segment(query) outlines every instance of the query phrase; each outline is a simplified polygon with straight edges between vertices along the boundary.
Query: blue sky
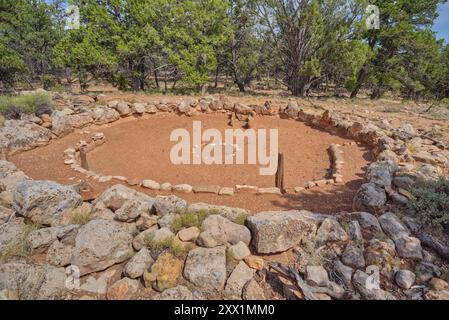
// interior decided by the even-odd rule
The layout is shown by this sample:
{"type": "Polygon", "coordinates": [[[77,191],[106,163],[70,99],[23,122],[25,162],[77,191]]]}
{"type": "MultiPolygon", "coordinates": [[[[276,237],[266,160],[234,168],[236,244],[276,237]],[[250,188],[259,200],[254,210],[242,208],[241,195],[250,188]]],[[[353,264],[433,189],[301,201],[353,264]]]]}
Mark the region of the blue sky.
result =
{"type": "Polygon", "coordinates": [[[447,2],[447,3],[439,7],[439,15],[440,15],[436,22],[434,26],[434,31],[436,31],[438,35],[439,38],[444,38],[446,41],[446,43],[449,43],[449,2],[447,2]]]}

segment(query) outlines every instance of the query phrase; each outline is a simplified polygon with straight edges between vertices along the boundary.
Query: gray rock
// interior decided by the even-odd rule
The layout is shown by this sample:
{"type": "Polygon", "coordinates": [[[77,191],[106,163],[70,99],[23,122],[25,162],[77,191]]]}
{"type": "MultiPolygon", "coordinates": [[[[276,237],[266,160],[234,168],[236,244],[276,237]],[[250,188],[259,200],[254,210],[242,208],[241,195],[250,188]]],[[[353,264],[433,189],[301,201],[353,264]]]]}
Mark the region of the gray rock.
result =
{"type": "Polygon", "coordinates": [[[0,160],[0,190],[3,191],[3,190],[10,193],[13,193],[19,184],[27,180],[31,179],[21,171],[17,169],[17,168],[13,163],[6,161],[0,160]]]}
{"type": "Polygon", "coordinates": [[[202,203],[195,203],[189,205],[187,211],[190,212],[206,212],[220,215],[224,217],[229,220],[234,221],[244,216],[247,216],[251,213],[245,209],[229,207],[225,206],[213,205],[202,203]]]}
{"type": "Polygon", "coordinates": [[[351,243],[350,243],[346,246],[345,250],[342,255],[342,262],[346,265],[356,269],[360,269],[365,267],[366,264],[363,252],[360,248],[355,245],[351,243]]]}
{"type": "Polygon", "coordinates": [[[9,120],[5,122],[4,126],[0,128],[0,145],[11,154],[18,153],[16,152],[30,150],[40,146],[47,145],[50,141],[52,137],[51,131],[31,122],[22,121],[9,120]]]}
{"type": "Polygon", "coordinates": [[[225,287],[224,294],[228,299],[238,300],[242,299],[243,289],[248,282],[253,278],[254,274],[254,269],[249,268],[242,260],[235,268],[228,279],[225,287]]]}
{"type": "Polygon", "coordinates": [[[159,229],[154,232],[153,241],[158,242],[162,242],[175,237],[175,236],[172,231],[168,228],[164,227],[164,228],[159,229]]]}
{"type": "Polygon", "coordinates": [[[415,281],[416,277],[414,273],[409,270],[403,269],[396,272],[395,276],[395,280],[398,286],[402,288],[403,289],[410,289],[413,285],[415,281]]]}
{"type": "Polygon", "coordinates": [[[62,137],[74,131],[70,117],[64,113],[59,111],[54,111],[51,116],[52,120],[52,127],[51,129],[54,134],[59,137],[62,137]]]}
{"type": "Polygon", "coordinates": [[[0,252],[2,252],[9,246],[13,244],[15,240],[20,241],[22,236],[25,232],[26,226],[23,219],[13,219],[7,223],[0,225],[0,252]]]}
{"type": "Polygon", "coordinates": [[[149,213],[153,203],[152,201],[129,200],[127,200],[119,209],[115,211],[115,219],[122,222],[132,222],[139,218],[142,214],[149,213]]]}
{"type": "Polygon", "coordinates": [[[30,180],[20,183],[14,194],[14,209],[21,215],[30,219],[35,222],[48,225],[67,209],[74,209],[82,203],[82,199],[72,186],[66,186],[50,181],[40,181],[30,180]]]}
{"type": "Polygon", "coordinates": [[[143,231],[148,229],[155,225],[157,225],[159,217],[154,215],[150,215],[149,213],[145,212],[140,215],[136,222],[136,227],[140,230],[138,231],[143,231]]]}
{"type": "Polygon", "coordinates": [[[103,270],[113,265],[124,261],[130,258],[133,254],[132,243],[135,232],[135,226],[106,220],[92,220],[81,228],[76,238],[75,249],[71,260],[71,264],[79,267],[81,275],[103,270]]]}
{"type": "Polygon", "coordinates": [[[354,274],[354,269],[343,264],[340,260],[336,260],[334,264],[334,266],[335,270],[342,280],[344,285],[347,287],[351,287],[352,278],[353,272],[354,274]]]}
{"type": "Polygon", "coordinates": [[[316,222],[312,221],[308,216],[309,212],[303,211],[289,211],[287,212],[263,212],[252,216],[247,219],[247,225],[251,230],[253,238],[253,244],[257,252],[261,254],[277,253],[285,251],[299,244],[303,238],[315,233],[316,229],[316,222]]]}
{"type": "Polygon", "coordinates": [[[17,293],[20,300],[39,300],[62,299],[66,292],[66,275],[64,269],[47,266],[40,266],[21,263],[9,263],[0,265],[0,291],[6,289],[17,293]]]}
{"type": "Polygon", "coordinates": [[[214,247],[222,245],[230,244],[234,245],[241,241],[248,245],[251,240],[251,234],[249,230],[244,226],[234,223],[219,215],[209,215],[205,220],[202,225],[203,232],[201,232],[197,240],[198,244],[205,247],[214,247]]]}
{"type": "Polygon", "coordinates": [[[166,215],[165,215],[158,220],[158,224],[160,228],[164,228],[165,227],[171,229],[174,221],[179,215],[171,213],[166,215]]]}
{"type": "Polygon", "coordinates": [[[73,254],[74,249],[73,246],[67,245],[57,240],[52,243],[47,252],[47,262],[52,265],[58,267],[64,267],[69,265],[73,254]]]}
{"type": "Polygon", "coordinates": [[[130,114],[131,113],[131,109],[128,104],[129,103],[123,102],[119,102],[116,106],[115,108],[120,115],[121,116],[126,116],[130,114]]]}
{"type": "Polygon", "coordinates": [[[325,243],[331,241],[345,241],[349,238],[348,237],[347,233],[346,233],[336,219],[328,218],[323,221],[317,232],[317,240],[321,241],[325,243]]]}
{"type": "Polygon", "coordinates": [[[10,217],[14,214],[14,211],[10,209],[3,206],[0,206],[0,225],[5,223],[9,221],[10,217]]]}
{"type": "Polygon", "coordinates": [[[142,103],[134,103],[133,106],[133,112],[139,114],[141,114],[145,113],[146,109],[146,104],[142,103]]]}
{"type": "Polygon", "coordinates": [[[155,233],[158,229],[157,225],[155,225],[144,231],[140,233],[133,239],[133,244],[132,242],[133,247],[136,251],[140,251],[145,245],[146,238],[147,239],[153,238],[155,233]]]}
{"type": "Polygon", "coordinates": [[[388,212],[380,217],[379,216],[379,221],[385,234],[394,240],[402,237],[410,235],[410,231],[405,227],[393,213],[389,212],[388,212]]]}
{"type": "Polygon", "coordinates": [[[300,110],[300,109],[297,103],[295,102],[289,102],[285,109],[283,110],[283,114],[290,118],[296,119],[297,117],[298,119],[298,114],[300,110]]]}
{"type": "Polygon", "coordinates": [[[136,254],[135,254],[125,266],[124,270],[124,274],[128,277],[134,279],[142,276],[144,272],[148,270],[154,262],[153,258],[152,258],[150,253],[147,248],[143,248],[136,254]]]}
{"type": "Polygon", "coordinates": [[[172,288],[170,288],[165,290],[154,298],[154,300],[171,300],[175,301],[186,300],[194,300],[194,297],[192,293],[189,289],[184,286],[180,285],[177,286],[172,288]]]}
{"type": "Polygon", "coordinates": [[[181,229],[183,230],[179,231],[178,236],[180,240],[185,242],[196,241],[201,231],[196,227],[189,227],[191,228],[181,229]]]}
{"type": "Polygon", "coordinates": [[[174,214],[183,213],[187,207],[187,202],[179,197],[173,196],[157,196],[154,201],[153,208],[154,213],[161,217],[165,215],[170,213],[174,214]]]}
{"type": "Polygon", "coordinates": [[[108,288],[107,293],[107,300],[130,300],[135,299],[140,287],[140,281],[127,278],[123,278],[112,285],[108,288]]]}
{"type": "Polygon", "coordinates": [[[361,227],[359,223],[359,222],[354,220],[349,222],[348,227],[349,238],[354,241],[357,242],[363,242],[364,239],[363,238],[361,227]]]}
{"type": "Polygon", "coordinates": [[[29,238],[30,248],[35,249],[48,248],[57,238],[59,232],[59,228],[55,227],[52,227],[48,228],[44,228],[33,231],[30,235],[29,238]]]}
{"type": "Polygon", "coordinates": [[[395,239],[394,242],[396,246],[397,254],[398,252],[399,257],[417,260],[422,260],[423,258],[421,243],[419,239],[405,235],[403,235],[400,237],[395,239]]]}
{"type": "Polygon", "coordinates": [[[115,211],[119,209],[129,200],[133,200],[137,201],[146,202],[152,207],[154,200],[153,198],[143,193],[138,192],[133,189],[126,187],[120,184],[117,184],[106,190],[94,201],[94,205],[97,210],[107,208],[115,211]]]}
{"type": "Polygon", "coordinates": [[[388,161],[380,161],[372,163],[367,170],[366,177],[368,181],[377,185],[381,187],[391,187],[392,178],[397,168],[395,165],[388,161]]]}
{"type": "Polygon", "coordinates": [[[226,272],[226,249],[223,245],[222,247],[210,248],[197,248],[190,251],[186,260],[184,270],[184,276],[195,285],[203,292],[207,294],[216,294],[222,290],[223,290],[227,277],[226,272]]]}
{"type": "Polygon", "coordinates": [[[355,211],[366,211],[372,213],[376,213],[380,212],[386,203],[387,199],[385,190],[374,183],[369,183],[362,185],[355,195],[354,200],[353,207],[355,211]]]}
{"type": "Polygon", "coordinates": [[[235,259],[239,261],[240,260],[242,260],[247,257],[251,255],[251,253],[248,247],[244,242],[241,241],[236,244],[232,246],[228,249],[229,254],[235,259]]]}
{"type": "Polygon", "coordinates": [[[381,235],[383,235],[383,232],[378,220],[375,216],[369,213],[365,212],[360,212],[354,214],[357,220],[361,226],[363,230],[363,235],[368,237],[366,238],[370,239],[375,238],[381,235]]]}
{"type": "Polygon", "coordinates": [[[370,288],[368,284],[370,280],[368,274],[358,269],[353,276],[353,284],[354,286],[364,299],[369,300],[396,300],[393,295],[381,289],[374,289],[370,288]]]}
{"type": "Polygon", "coordinates": [[[396,176],[393,181],[395,186],[396,186],[399,188],[401,188],[408,191],[411,191],[415,184],[415,179],[409,176],[396,176]]]}
{"type": "Polygon", "coordinates": [[[97,106],[99,107],[94,108],[91,112],[92,117],[96,124],[100,124],[98,125],[114,122],[120,119],[120,115],[116,110],[102,106],[97,106]]]}
{"type": "Polygon", "coordinates": [[[252,300],[266,300],[266,295],[265,297],[264,291],[258,283],[253,279],[252,278],[245,286],[243,290],[243,299],[251,301],[252,300]]]}
{"type": "Polygon", "coordinates": [[[327,271],[321,266],[307,266],[306,269],[306,279],[309,284],[313,286],[327,287],[329,284],[329,279],[327,271]]]}

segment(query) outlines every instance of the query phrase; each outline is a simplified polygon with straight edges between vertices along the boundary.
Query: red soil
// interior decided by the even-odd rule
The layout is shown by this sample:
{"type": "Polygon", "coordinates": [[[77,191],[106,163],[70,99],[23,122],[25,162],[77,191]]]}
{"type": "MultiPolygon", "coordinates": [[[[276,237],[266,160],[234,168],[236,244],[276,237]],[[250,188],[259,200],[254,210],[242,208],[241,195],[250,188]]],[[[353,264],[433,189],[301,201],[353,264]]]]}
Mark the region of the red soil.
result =
{"type": "MultiPolygon", "coordinates": [[[[47,146],[12,156],[10,160],[33,179],[47,179],[65,183],[75,183],[88,178],[75,172],[63,164],[63,150],[73,146],[81,139],[86,138],[96,132],[103,132],[106,136],[107,142],[88,154],[89,165],[93,171],[107,175],[124,176],[141,180],[146,179],[175,184],[186,183],[192,185],[217,185],[231,187],[237,184],[245,184],[266,187],[274,186],[274,176],[259,176],[259,165],[173,165],[170,160],[170,151],[175,143],[170,141],[170,133],[175,129],[184,128],[191,132],[193,120],[202,120],[203,129],[214,128],[221,130],[228,129],[226,114],[199,115],[192,118],[180,117],[168,114],[159,115],[123,119],[115,123],[100,127],[92,125],[55,141],[47,146]],[[82,133],[89,130],[89,134],[82,133]]],[[[369,151],[362,145],[343,146],[345,161],[343,172],[344,184],[321,187],[297,194],[291,191],[285,196],[269,195],[237,194],[233,197],[202,194],[176,194],[190,202],[201,202],[246,208],[254,212],[268,210],[304,209],[325,213],[351,210],[352,200],[356,191],[363,182],[364,170],[371,159],[369,151]]],[[[254,123],[254,128],[279,128],[279,150],[285,154],[285,183],[287,188],[304,185],[306,181],[323,179],[331,165],[327,150],[330,144],[335,143],[343,144],[349,140],[307,126],[301,122],[290,120],[282,120],[276,117],[257,117],[254,123]]],[[[97,194],[118,181],[101,184],[89,179],[97,194]]],[[[167,193],[150,191],[139,187],[139,191],[154,195],[167,193]]]]}

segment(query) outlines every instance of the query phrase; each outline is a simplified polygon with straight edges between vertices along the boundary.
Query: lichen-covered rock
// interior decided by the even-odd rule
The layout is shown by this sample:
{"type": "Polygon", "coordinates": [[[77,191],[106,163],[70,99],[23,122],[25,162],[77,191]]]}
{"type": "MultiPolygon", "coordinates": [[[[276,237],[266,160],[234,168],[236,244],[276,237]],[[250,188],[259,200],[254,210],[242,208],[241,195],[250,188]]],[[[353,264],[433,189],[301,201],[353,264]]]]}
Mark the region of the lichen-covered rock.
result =
{"type": "Polygon", "coordinates": [[[133,236],[136,231],[134,226],[130,224],[126,224],[107,220],[93,220],[81,227],[75,241],[75,246],[71,262],[71,264],[79,267],[81,275],[103,270],[115,264],[125,261],[131,257],[134,253],[132,246],[133,236]]]}
{"type": "Polygon", "coordinates": [[[127,187],[120,184],[117,184],[106,190],[94,201],[94,205],[96,210],[107,208],[115,211],[121,208],[128,200],[132,200],[144,202],[147,202],[151,209],[154,199],[146,194],[137,192],[133,189],[127,187]]]}
{"type": "Polygon", "coordinates": [[[152,258],[150,253],[147,248],[143,248],[129,260],[125,266],[124,270],[124,274],[129,277],[133,279],[137,278],[143,275],[145,271],[149,269],[154,262],[153,258],[152,258]]]}
{"type": "Polygon", "coordinates": [[[5,122],[4,126],[0,128],[0,146],[4,148],[8,153],[13,154],[22,151],[30,150],[40,146],[47,145],[50,141],[52,137],[51,131],[36,124],[25,121],[9,120],[5,122]]]}
{"type": "Polygon", "coordinates": [[[127,278],[124,278],[114,283],[108,290],[107,293],[107,300],[128,300],[135,299],[137,294],[139,290],[140,285],[139,281],[127,278]]]}
{"type": "Polygon", "coordinates": [[[247,219],[247,225],[251,230],[253,238],[253,244],[257,252],[261,254],[277,253],[285,251],[300,243],[303,238],[315,233],[317,224],[308,217],[309,212],[303,211],[289,211],[287,212],[263,212],[252,216],[247,219]]]}
{"type": "Polygon", "coordinates": [[[364,255],[362,249],[352,243],[351,243],[346,246],[345,252],[344,250],[342,257],[342,262],[346,265],[356,269],[358,269],[362,268],[366,266],[364,255]]]}
{"type": "Polygon", "coordinates": [[[184,286],[180,285],[175,287],[171,288],[165,290],[154,298],[154,300],[167,300],[171,301],[171,300],[175,301],[186,300],[194,300],[194,297],[191,291],[187,288],[184,286]]]}
{"type": "Polygon", "coordinates": [[[224,292],[225,296],[230,299],[238,300],[242,299],[242,294],[244,286],[253,278],[254,274],[254,270],[248,267],[244,262],[240,262],[235,268],[228,279],[226,285],[224,292]]]}
{"type": "Polygon", "coordinates": [[[183,264],[182,261],[177,258],[170,253],[166,252],[166,253],[161,254],[151,267],[151,271],[144,273],[144,281],[146,287],[152,287],[159,292],[172,287],[176,286],[178,281],[181,277],[183,264]]]}
{"type": "Polygon", "coordinates": [[[206,218],[202,225],[203,232],[201,232],[197,240],[198,244],[205,247],[214,247],[222,245],[230,244],[234,245],[241,241],[247,245],[249,245],[251,238],[251,234],[249,230],[244,226],[234,223],[219,215],[211,215],[206,218]]]}
{"type": "Polygon", "coordinates": [[[207,204],[203,203],[196,203],[188,205],[187,212],[206,212],[220,215],[224,217],[229,220],[234,221],[241,218],[249,215],[250,213],[248,210],[244,209],[224,206],[207,204]]]}
{"type": "Polygon", "coordinates": [[[92,117],[96,124],[100,124],[98,125],[114,122],[120,119],[120,115],[116,110],[102,106],[97,106],[99,107],[94,108],[91,112],[92,117]]]}
{"type": "Polygon", "coordinates": [[[132,222],[139,218],[142,214],[149,213],[152,206],[152,201],[128,200],[117,210],[115,212],[115,219],[122,222],[132,222]]]}
{"type": "Polygon", "coordinates": [[[410,289],[413,285],[415,281],[416,277],[414,273],[409,270],[403,269],[398,271],[395,275],[395,281],[398,285],[400,287],[404,289],[410,289]]]}
{"type": "Polygon", "coordinates": [[[161,217],[167,214],[172,214],[183,213],[187,207],[187,202],[179,197],[173,196],[157,196],[154,201],[153,208],[154,213],[161,217]]]}
{"type": "Polygon", "coordinates": [[[265,296],[263,288],[253,279],[247,283],[243,289],[243,300],[266,300],[266,296],[265,296]]]}
{"type": "Polygon", "coordinates": [[[383,230],[387,236],[394,240],[399,238],[403,236],[407,236],[410,235],[410,231],[405,227],[393,213],[389,212],[388,212],[378,218],[383,230]]]}
{"type": "Polygon", "coordinates": [[[64,210],[76,208],[78,206],[82,203],[82,199],[72,186],[61,185],[57,183],[49,181],[28,180],[19,184],[14,194],[14,209],[21,215],[38,223],[50,225],[52,221],[62,214],[64,210]]]}
{"type": "Polygon", "coordinates": [[[358,269],[353,276],[353,284],[354,286],[364,299],[369,300],[396,300],[393,295],[381,289],[369,287],[370,280],[370,276],[366,273],[358,269]]]}
{"type": "Polygon", "coordinates": [[[18,298],[22,300],[40,300],[63,299],[66,292],[66,276],[64,268],[57,268],[49,266],[42,266],[27,264],[20,262],[13,262],[0,265],[0,291],[6,289],[18,293],[18,298]]]}
{"type": "Polygon", "coordinates": [[[51,129],[54,134],[59,137],[62,137],[74,131],[70,117],[64,113],[59,111],[54,111],[51,116],[52,118],[52,129],[51,129]]]}
{"type": "Polygon", "coordinates": [[[386,203],[387,199],[385,190],[374,183],[368,183],[361,186],[361,187],[356,194],[354,198],[353,209],[356,211],[366,211],[372,213],[376,213],[380,212],[386,203]]]}
{"type": "Polygon", "coordinates": [[[345,241],[349,238],[348,237],[347,233],[346,233],[336,219],[328,218],[323,221],[317,232],[317,238],[318,240],[323,242],[324,243],[331,241],[345,241]]]}
{"type": "Polygon", "coordinates": [[[184,270],[184,276],[195,285],[203,292],[207,294],[217,294],[223,290],[227,278],[226,271],[226,248],[222,245],[221,247],[211,248],[197,248],[190,251],[186,260],[184,270]]]}

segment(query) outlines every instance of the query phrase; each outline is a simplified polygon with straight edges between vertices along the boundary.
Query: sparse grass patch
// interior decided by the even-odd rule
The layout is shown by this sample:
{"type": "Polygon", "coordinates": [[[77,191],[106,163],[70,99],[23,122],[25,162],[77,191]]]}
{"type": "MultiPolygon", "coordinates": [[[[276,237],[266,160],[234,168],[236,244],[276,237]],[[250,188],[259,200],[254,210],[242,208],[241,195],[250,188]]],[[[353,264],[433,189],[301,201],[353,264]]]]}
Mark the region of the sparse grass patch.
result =
{"type": "Polygon", "coordinates": [[[22,231],[17,237],[10,241],[0,253],[0,263],[5,263],[15,258],[28,258],[31,252],[31,249],[29,245],[28,239],[31,232],[40,228],[39,224],[34,223],[25,226],[22,231]]]}
{"type": "Polygon", "coordinates": [[[0,113],[6,118],[13,118],[14,114],[18,112],[32,114],[36,112],[36,107],[39,105],[45,105],[52,106],[51,96],[46,93],[32,93],[28,94],[15,96],[0,96],[0,113]]]}
{"type": "Polygon", "coordinates": [[[249,215],[246,213],[241,213],[232,221],[235,223],[241,225],[245,225],[245,223],[249,215]]]}
{"type": "Polygon", "coordinates": [[[84,225],[88,223],[91,219],[91,212],[85,208],[81,207],[82,208],[78,208],[74,209],[70,215],[69,222],[69,224],[82,225],[84,225]]]}
{"type": "Polygon", "coordinates": [[[184,245],[176,241],[173,236],[160,241],[156,241],[151,235],[145,239],[145,243],[149,250],[154,253],[158,255],[165,251],[172,253],[175,257],[180,258],[184,258],[187,254],[192,248],[192,245],[188,244],[184,245]]]}
{"type": "Polygon", "coordinates": [[[172,228],[176,233],[185,228],[196,227],[201,228],[201,226],[204,221],[208,216],[212,214],[212,211],[208,211],[204,209],[197,211],[188,211],[182,214],[179,214],[174,220],[172,224],[172,228]]]}

